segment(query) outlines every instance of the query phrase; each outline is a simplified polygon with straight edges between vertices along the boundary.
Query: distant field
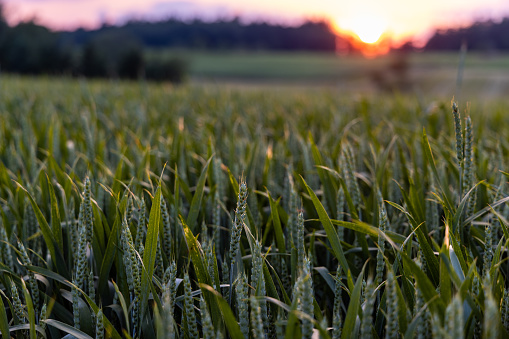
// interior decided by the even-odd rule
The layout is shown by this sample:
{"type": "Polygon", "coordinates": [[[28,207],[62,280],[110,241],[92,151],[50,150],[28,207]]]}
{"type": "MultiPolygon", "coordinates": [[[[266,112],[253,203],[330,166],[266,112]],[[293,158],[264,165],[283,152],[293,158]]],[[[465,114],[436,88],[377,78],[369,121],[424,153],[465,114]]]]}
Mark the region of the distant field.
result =
{"type": "MultiPolygon", "coordinates": [[[[255,86],[263,85],[290,86],[317,86],[334,87],[350,92],[368,93],[382,91],[403,91],[429,96],[450,97],[455,94],[459,60],[459,53],[437,54],[413,53],[405,57],[408,67],[406,75],[403,79],[390,69],[398,57],[391,55],[371,59],[360,56],[340,56],[332,54],[308,53],[226,52],[165,52],[169,55],[178,55],[189,61],[192,82],[204,83],[213,83],[255,86]],[[397,84],[399,80],[403,80],[403,84],[397,84]]],[[[466,57],[461,88],[463,94],[471,97],[475,95],[483,100],[498,98],[509,91],[509,54],[474,54],[468,53],[466,57]]]]}

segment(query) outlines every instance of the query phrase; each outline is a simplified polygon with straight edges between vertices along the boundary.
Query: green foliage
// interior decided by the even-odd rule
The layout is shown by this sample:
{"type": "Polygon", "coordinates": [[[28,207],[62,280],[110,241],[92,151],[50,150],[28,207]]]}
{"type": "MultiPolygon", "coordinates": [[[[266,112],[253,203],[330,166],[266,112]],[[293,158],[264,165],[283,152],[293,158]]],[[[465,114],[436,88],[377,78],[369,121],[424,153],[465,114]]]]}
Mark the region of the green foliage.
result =
{"type": "Polygon", "coordinates": [[[0,206],[0,330],[3,336],[60,338],[68,334],[76,337],[189,338],[201,337],[262,338],[268,337],[379,338],[506,337],[509,320],[507,245],[507,195],[502,160],[508,150],[507,131],[492,121],[506,118],[495,111],[483,119],[473,114],[467,121],[464,139],[456,139],[453,113],[443,104],[438,117],[423,112],[411,101],[374,98],[361,104],[319,92],[308,94],[273,94],[266,92],[229,92],[204,88],[172,89],[147,83],[142,89],[135,84],[78,83],[68,80],[51,83],[8,77],[0,112],[0,206]]]}
{"type": "Polygon", "coordinates": [[[58,35],[51,32],[48,28],[38,25],[32,21],[19,23],[15,26],[0,29],[0,62],[4,71],[26,74],[55,74],[68,73],[72,68],[72,54],[69,49],[59,40],[58,35]]]}
{"type": "Polygon", "coordinates": [[[249,325],[248,290],[247,278],[245,276],[244,272],[242,272],[238,280],[237,279],[235,294],[236,292],[237,307],[239,323],[242,332],[245,339],[249,339],[249,325]]]}
{"type": "Polygon", "coordinates": [[[169,81],[177,84],[181,83],[185,81],[187,76],[189,66],[187,61],[181,57],[174,57],[167,59],[161,58],[152,60],[146,64],[145,69],[145,75],[146,79],[154,81],[169,81]]]}

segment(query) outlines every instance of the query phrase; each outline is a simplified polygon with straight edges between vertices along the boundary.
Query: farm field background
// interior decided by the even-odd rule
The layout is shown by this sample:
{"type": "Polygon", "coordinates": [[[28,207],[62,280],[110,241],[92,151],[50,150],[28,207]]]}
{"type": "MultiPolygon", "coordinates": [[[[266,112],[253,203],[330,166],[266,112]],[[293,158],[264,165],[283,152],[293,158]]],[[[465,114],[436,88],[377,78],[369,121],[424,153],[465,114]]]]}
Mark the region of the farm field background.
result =
{"type": "MultiPolygon", "coordinates": [[[[337,89],[343,92],[375,93],[381,91],[391,91],[395,90],[427,96],[429,100],[438,98],[442,100],[450,99],[455,92],[460,58],[459,53],[411,53],[400,55],[391,54],[374,58],[366,58],[358,55],[342,56],[324,53],[286,53],[264,52],[253,53],[231,52],[196,52],[169,50],[161,53],[171,56],[177,55],[188,61],[190,77],[193,83],[199,84],[204,82],[221,84],[230,83],[247,86],[298,87],[306,89],[317,87],[337,89]],[[404,76],[405,86],[394,86],[394,82],[398,76],[391,68],[395,64],[403,62],[407,64],[404,76]],[[384,78],[390,84],[381,84],[375,80],[377,76],[384,78]]],[[[502,53],[467,52],[463,69],[462,92],[467,100],[473,101],[474,97],[480,101],[490,101],[501,97],[509,91],[509,55],[502,53]]]]}
{"type": "Polygon", "coordinates": [[[138,338],[293,338],[297,337],[348,338],[502,338],[509,335],[509,303],[507,249],[509,213],[507,179],[508,134],[506,56],[495,56],[485,62],[482,56],[467,55],[459,107],[450,104],[456,87],[457,57],[410,55],[410,82],[422,88],[406,94],[379,91],[367,78],[371,67],[386,69],[388,58],[373,61],[315,56],[258,55],[241,58],[219,54],[193,55],[190,84],[178,87],[152,83],[2,76],[0,84],[0,221],[0,331],[5,339],[11,336],[38,338],[87,337],[138,338]],[[268,57],[273,66],[254,81],[250,68],[263,67],[268,57]]]}

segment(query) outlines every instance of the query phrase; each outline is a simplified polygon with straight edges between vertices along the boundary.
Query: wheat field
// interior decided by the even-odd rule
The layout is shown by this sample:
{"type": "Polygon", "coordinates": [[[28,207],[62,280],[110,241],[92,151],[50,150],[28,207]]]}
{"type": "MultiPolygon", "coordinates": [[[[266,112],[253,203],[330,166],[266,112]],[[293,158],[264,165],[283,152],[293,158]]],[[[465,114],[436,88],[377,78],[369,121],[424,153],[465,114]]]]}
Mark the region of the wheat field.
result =
{"type": "Polygon", "coordinates": [[[60,79],[2,77],[0,108],[0,330],[2,338],[473,338],[503,338],[509,336],[508,232],[507,155],[509,151],[507,103],[497,101],[478,110],[475,102],[426,101],[395,95],[355,97],[328,90],[304,91],[237,90],[208,87],[60,79]]]}

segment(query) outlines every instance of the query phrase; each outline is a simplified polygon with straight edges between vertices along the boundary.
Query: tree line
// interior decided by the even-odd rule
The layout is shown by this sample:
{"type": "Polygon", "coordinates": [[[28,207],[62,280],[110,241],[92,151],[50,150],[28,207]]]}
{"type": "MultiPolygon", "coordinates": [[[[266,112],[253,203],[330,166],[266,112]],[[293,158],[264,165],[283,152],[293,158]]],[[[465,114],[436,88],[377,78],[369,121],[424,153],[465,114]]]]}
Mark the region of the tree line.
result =
{"type": "Polygon", "coordinates": [[[81,29],[71,32],[65,32],[61,33],[64,40],[77,44],[85,44],[99,37],[106,35],[115,35],[119,37],[140,43],[144,46],[154,48],[165,48],[169,47],[191,49],[219,50],[240,49],[244,50],[317,51],[326,51],[331,52],[335,51],[337,36],[326,21],[307,21],[297,27],[257,22],[243,25],[237,17],[230,20],[221,20],[213,22],[208,22],[198,19],[190,21],[184,21],[176,19],[170,19],[158,22],[136,21],[131,21],[120,27],[104,25],[100,29],[88,31],[81,29]]]}
{"type": "Polygon", "coordinates": [[[449,50],[459,50],[462,44],[465,44],[469,50],[485,51],[505,51],[509,50],[509,18],[505,18],[498,22],[491,21],[477,22],[467,27],[456,29],[437,30],[425,45],[424,50],[432,51],[449,50]]]}
{"type": "MultiPolygon", "coordinates": [[[[0,9],[0,71],[24,74],[64,74],[74,76],[127,78],[132,79],[144,78],[155,80],[167,80],[178,82],[184,79],[188,66],[186,60],[176,57],[169,57],[164,53],[147,53],[147,50],[177,49],[196,50],[238,50],[307,51],[334,52],[339,44],[353,50],[347,39],[337,35],[326,21],[307,21],[300,25],[291,27],[263,22],[244,24],[237,18],[212,22],[199,20],[185,21],[173,19],[157,22],[131,21],[121,26],[104,25],[94,30],[79,29],[65,32],[54,32],[32,21],[20,23],[14,26],[8,26],[0,9]]],[[[424,51],[458,50],[465,42],[470,50],[509,50],[509,17],[498,22],[489,21],[475,23],[468,27],[459,29],[437,30],[424,47],[424,51]]],[[[413,48],[410,44],[404,48],[413,48]]]]}
{"type": "Polygon", "coordinates": [[[0,23],[0,70],[4,72],[33,75],[42,74],[57,75],[80,76],[95,78],[122,78],[135,79],[142,78],[165,81],[180,82],[185,78],[187,67],[186,61],[174,57],[153,59],[149,63],[144,54],[144,46],[133,40],[111,40],[115,37],[102,36],[83,44],[75,44],[64,39],[64,34],[60,32],[53,32],[48,29],[33,22],[22,22],[10,28],[3,19],[0,23]]]}
{"type": "Polygon", "coordinates": [[[313,22],[309,21],[297,27],[288,27],[263,23],[243,24],[236,19],[226,21],[208,22],[197,20],[186,22],[173,19],[160,22],[131,21],[122,26],[105,25],[95,30],[78,29],[71,32],[54,32],[33,22],[22,22],[12,27],[8,26],[5,20],[0,20],[0,69],[3,71],[22,74],[65,74],[75,76],[125,78],[132,79],[145,78],[151,80],[167,80],[177,82],[183,81],[188,66],[186,60],[178,57],[168,57],[166,53],[145,53],[149,50],[177,49],[214,50],[262,50],[334,52],[337,38],[328,25],[322,21],[313,22]]]}

